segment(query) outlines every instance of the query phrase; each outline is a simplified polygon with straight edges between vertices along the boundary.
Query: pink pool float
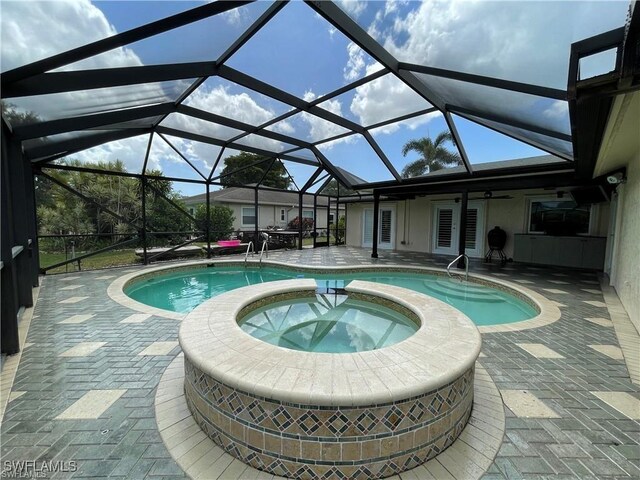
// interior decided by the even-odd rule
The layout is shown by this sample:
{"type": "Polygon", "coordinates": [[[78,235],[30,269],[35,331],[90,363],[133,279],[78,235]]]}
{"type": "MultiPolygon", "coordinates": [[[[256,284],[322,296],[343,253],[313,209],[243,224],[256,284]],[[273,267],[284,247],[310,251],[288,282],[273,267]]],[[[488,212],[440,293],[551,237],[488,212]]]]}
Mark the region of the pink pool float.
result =
{"type": "Polygon", "coordinates": [[[216,243],[220,246],[225,247],[237,246],[240,245],[241,241],[239,240],[221,240],[216,243]]]}

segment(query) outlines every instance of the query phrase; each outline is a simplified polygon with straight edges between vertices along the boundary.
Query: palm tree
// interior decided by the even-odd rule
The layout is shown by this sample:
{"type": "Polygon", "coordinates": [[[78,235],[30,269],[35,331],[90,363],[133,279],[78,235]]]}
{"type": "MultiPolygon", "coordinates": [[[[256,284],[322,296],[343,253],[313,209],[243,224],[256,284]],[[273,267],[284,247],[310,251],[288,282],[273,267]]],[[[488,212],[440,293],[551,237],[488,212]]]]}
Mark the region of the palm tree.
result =
{"type": "Polygon", "coordinates": [[[450,132],[445,131],[440,133],[435,140],[427,137],[408,141],[402,148],[402,153],[405,157],[410,151],[414,151],[420,154],[420,158],[406,165],[402,171],[402,177],[405,178],[420,176],[430,172],[442,169],[449,166],[462,165],[462,161],[458,153],[450,151],[443,145],[448,141],[454,143],[453,137],[450,132]]]}

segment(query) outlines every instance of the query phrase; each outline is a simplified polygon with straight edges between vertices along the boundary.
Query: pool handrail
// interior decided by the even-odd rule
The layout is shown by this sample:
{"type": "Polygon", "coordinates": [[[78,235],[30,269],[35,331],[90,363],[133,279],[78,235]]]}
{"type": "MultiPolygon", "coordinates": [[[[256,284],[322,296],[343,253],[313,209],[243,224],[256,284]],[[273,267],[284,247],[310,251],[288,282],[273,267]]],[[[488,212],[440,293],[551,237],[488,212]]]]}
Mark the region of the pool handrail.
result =
{"type": "Polygon", "coordinates": [[[261,267],[262,265],[262,255],[265,255],[268,259],[269,257],[269,243],[265,241],[266,242],[262,242],[262,248],[260,251],[260,256],[259,261],[261,267]],[[266,252],[266,256],[265,254],[266,252]]]}
{"type": "Polygon", "coordinates": [[[461,259],[462,258],[464,259],[465,269],[465,280],[468,281],[469,269],[469,259],[468,255],[464,254],[462,254],[458,256],[451,262],[450,262],[446,269],[449,277],[453,278],[453,275],[452,275],[450,270],[454,263],[461,259]]]}
{"type": "Polygon", "coordinates": [[[263,232],[261,235],[262,235],[264,239],[263,242],[259,258],[259,264],[261,267],[261,262],[266,251],[266,256],[268,259],[268,247],[269,235],[263,232]]]}
{"type": "Polygon", "coordinates": [[[247,244],[247,249],[245,254],[244,263],[245,267],[247,262],[248,256],[251,250],[252,255],[255,255],[255,251],[253,241],[250,241],[248,245],[247,244]]]}

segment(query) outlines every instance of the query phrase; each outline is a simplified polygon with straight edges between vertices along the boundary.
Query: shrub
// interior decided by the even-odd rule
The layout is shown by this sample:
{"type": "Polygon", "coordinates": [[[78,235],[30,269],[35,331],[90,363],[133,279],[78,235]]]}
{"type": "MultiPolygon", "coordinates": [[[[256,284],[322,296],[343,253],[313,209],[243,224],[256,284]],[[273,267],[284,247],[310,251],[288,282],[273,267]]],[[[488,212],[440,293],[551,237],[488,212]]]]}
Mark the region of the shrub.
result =
{"type": "MultiPolygon", "coordinates": [[[[314,225],[314,220],[310,218],[302,218],[302,227],[303,231],[309,231],[313,229],[314,225]]],[[[300,217],[296,217],[289,222],[287,227],[289,230],[293,230],[298,231],[300,227],[300,217]]]]}

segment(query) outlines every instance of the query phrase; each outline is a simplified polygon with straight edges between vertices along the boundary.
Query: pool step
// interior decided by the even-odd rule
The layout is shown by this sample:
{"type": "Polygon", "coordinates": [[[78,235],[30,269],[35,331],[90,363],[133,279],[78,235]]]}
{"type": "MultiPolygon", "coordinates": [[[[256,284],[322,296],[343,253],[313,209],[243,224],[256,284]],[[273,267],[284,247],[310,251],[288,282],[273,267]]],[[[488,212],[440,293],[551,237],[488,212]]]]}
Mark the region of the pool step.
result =
{"type": "Polygon", "coordinates": [[[445,298],[486,303],[499,303],[505,300],[491,292],[472,287],[467,284],[462,284],[459,286],[453,285],[449,283],[435,282],[431,282],[429,283],[425,283],[425,288],[431,293],[445,298]]]}

